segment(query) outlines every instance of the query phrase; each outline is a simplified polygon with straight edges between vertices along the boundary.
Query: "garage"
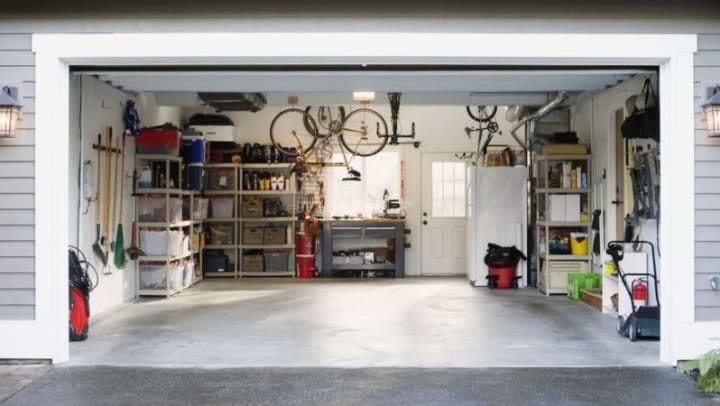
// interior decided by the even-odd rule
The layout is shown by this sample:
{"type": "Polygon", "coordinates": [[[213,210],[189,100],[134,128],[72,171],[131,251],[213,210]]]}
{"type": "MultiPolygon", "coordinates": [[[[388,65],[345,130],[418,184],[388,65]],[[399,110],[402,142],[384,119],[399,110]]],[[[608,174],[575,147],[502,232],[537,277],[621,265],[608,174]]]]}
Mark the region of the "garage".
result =
{"type": "MultiPolygon", "coordinates": [[[[630,239],[650,242],[624,246],[623,272],[651,274],[657,235],[660,172],[658,143],[650,138],[628,139],[615,131],[636,108],[628,99],[657,104],[657,71],[650,68],[564,67],[446,68],[360,65],[331,67],[282,66],[223,69],[200,67],[78,67],[71,72],[71,139],[71,243],[89,263],[91,324],[88,340],[70,345],[70,364],[253,366],[440,366],[655,365],[659,358],[658,330],[634,343],[616,333],[616,315],[629,316],[629,296],[605,249],[609,241],[630,239]],[[489,243],[507,248],[494,250],[496,264],[487,256],[489,243]]],[[[645,275],[625,282],[635,295],[642,286],[650,291],[648,305],[657,305],[654,280],[645,275]]]]}
{"type": "MultiPolygon", "coordinates": [[[[70,345],[57,343],[58,358],[81,364],[362,366],[375,365],[451,366],[550,365],[649,365],[665,359],[673,340],[663,331],[661,340],[629,340],[615,332],[624,288],[604,252],[608,242],[625,235],[625,222],[633,226],[631,238],[661,244],[662,257],[656,254],[658,272],[693,251],[665,249],[664,229],[682,234],[684,221],[658,220],[632,206],[651,202],[671,211],[687,203],[664,195],[667,185],[683,189],[683,145],[673,150],[652,140],[624,140],[619,127],[635,108],[645,109],[644,88],[661,111],[660,129],[688,124],[665,114],[677,89],[662,79],[671,72],[682,77],[682,63],[673,66],[673,47],[648,47],[647,55],[617,55],[606,48],[617,38],[587,36],[599,45],[590,53],[586,43],[542,50],[540,38],[511,52],[501,46],[457,58],[468,51],[437,51],[462,36],[433,36],[428,49],[420,51],[408,37],[391,51],[322,51],[289,47],[313,42],[278,35],[265,43],[284,44],[270,55],[256,47],[228,51],[199,42],[185,50],[149,46],[139,54],[131,50],[132,36],[37,36],[38,67],[37,130],[47,142],[37,144],[38,164],[38,249],[48,253],[37,259],[38,273],[51,258],[67,257],[66,245],[77,245],[97,271],[98,283],[89,298],[93,319],[89,340],[70,345]],[[374,110],[385,124],[360,121],[360,130],[390,145],[396,135],[410,135],[368,157],[351,151],[354,144],[337,136],[333,147],[315,135],[338,126],[322,117],[342,117],[341,105],[348,116],[361,109],[374,110]],[[301,120],[285,140],[297,140],[301,130],[320,146],[299,165],[280,150],[290,141],[272,142],[273,126],[289,108],[301,120]],[[484,261],[488,243],[517,247],[523,256],[500,276],[488,272],[484,261]],[[125,136],[127,101],[134,101],[141,128],[175,134],[169,146],[141,141],[143,134],[125,136]],[[663,170],[653,187],[637,189],[631,170],[662,148],[663,170]],[[126,247],[152,251],[132,261],[131,252],[111,247],[121,223],[126,247]],[[226,133],[229,126],[232,141],[211,141],[201,131],[226,133]],[[68,176],[50,175],[52,166],[68,163],[68,176]],[[172,253],[153,250],[152,238],[157,236],[172,253]],[[568,291],[568,274],[582,274],[582,281],[568,291]],[[250,108],[211,105],[239,101],[238,92],[250,108]],[[199,116],[226,121],[186,125],[199,116]],[[660,198],[640,197],[661,183],[660,198]],[[116,251],[127,255],[125,267],[114,265],[116,251]],[[514,187],[503,171],[519,173],[514,187]],[[48,137],[57,133],[67,123],[68,137],[48,137]],[[540,352],[551,354],[547,360],[529,361],[540,352]],[[193,158],[195,140],[206,150],[193,158]],[[184,131],[189,154],[178,144],[184,131]],[[566,152],[552,158],[554,147],[566,152]],[[243,342],[254,350],[240,351],[243,342]]],[[[68,325],[66,312],[48,310],[67,301],[50,274],[38,276],[37,331],[68,325]]],[[[678,307],[679,274],[668,274],[671,284],[647,283],[645,297],[665,297],[678,307]]],[[[625,262],[634,254],[645,255],[644,272],[651,272],[652,252],[623,245],[625,262]]],[[[366,36],[349,34],[343,37],[361,48],[366,36]]],[[[174,34],[149,37],[165,44],[174,34]]],[[[341,130],[352,130],[351,120],[341,120],[341,130]]],[[[676,325],[671,314],[663,327],[676,325]]],[[[679,37],[676,52],[685,46],[679,37]]]]}

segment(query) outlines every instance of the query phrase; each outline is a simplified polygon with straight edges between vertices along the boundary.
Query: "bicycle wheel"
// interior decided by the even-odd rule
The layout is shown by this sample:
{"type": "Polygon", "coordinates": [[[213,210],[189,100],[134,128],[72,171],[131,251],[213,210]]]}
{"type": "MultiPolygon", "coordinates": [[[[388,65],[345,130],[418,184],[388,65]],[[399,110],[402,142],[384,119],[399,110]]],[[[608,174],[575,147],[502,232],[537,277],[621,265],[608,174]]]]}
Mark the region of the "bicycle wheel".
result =
{"type": "Polygon", "coordinates": [[[348,151],[354,155],[363,156],[371,156],[376,154],[384,148],[388,141],[388,127],[386,122],[382,116],[374,110],[367,108],[359,108],[349,113],[343,123],[343,130],[339,137],[342,144],[348,151]]]}
{"type": "Polygon", "coordinates": [[[312,149],[316,143],[318,131],[315,121],[311,116],[301,109],[295,108],[289,108],[278,113],[271,123],[269,131],[271,143],[283,153],[290,156],[296,156],[302,153],[303,155],[312,149]]]}
{"type": "Polygon", "coordinates": [[[497,106],[477,106],[477,114],[473,113],[471,106],[466,106],[466,110],[468,115],[474,120],[478,122],[486,122],[492,119],[495,115],[497,111],[497,106]]]}

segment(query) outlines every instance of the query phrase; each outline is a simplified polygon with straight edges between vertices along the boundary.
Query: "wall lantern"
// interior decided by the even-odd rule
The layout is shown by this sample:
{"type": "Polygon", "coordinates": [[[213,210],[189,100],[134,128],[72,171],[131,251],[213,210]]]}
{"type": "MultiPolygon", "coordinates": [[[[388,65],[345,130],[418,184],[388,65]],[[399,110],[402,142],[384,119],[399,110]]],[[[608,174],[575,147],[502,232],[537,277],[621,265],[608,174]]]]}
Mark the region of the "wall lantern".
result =
{"type": "Polygon", "coordinates": [[[713,137],[720,137],[720,86],[716,86],[712,94],[702,106],[704,113],[708,131],[708,136],[713,137]]]}
{"type": "Polygon", "coordinates": [[[16,135],[17,123],[21,113],[21,106],[18,102],[18,95],[17,88],[5,86],[0,90],[0,138],[13,137],[16,135]]]}

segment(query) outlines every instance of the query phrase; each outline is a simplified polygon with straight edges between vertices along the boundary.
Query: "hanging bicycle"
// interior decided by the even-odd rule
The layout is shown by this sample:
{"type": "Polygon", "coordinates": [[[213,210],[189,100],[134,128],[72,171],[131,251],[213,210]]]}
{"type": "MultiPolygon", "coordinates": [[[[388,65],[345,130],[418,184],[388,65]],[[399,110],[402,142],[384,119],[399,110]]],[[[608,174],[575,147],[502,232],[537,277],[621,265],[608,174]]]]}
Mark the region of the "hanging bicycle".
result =
{"type": "Polygon", "coordinates": [[[314,153],[319,161],[328,160],[336,148],[332,143],[337,139],[337,145],[343,157],[342,165],[347,168],[349,177],[343,180],[360,180],[360,173],[352,168],[351,163],[354,156],[361,156],[365,157],[374,155],[381,151],[387,143],[388,139],[387,135],[388,131],[387,124],[382,116],[374,110],[366,107],[358,108],[345,115],[344,108],[338,107],[334,113],[331,107],[319,107],[317,113],[317,120],[313,116],[311,106],[304,110],[294,107],[281,111],[273,120],[270,127],[270,138],[273,145],[285,154],[296,157],[299,162],[306,162],[314,153]],[[349,159],[346,152],[350,153],[349,159]]]}
{"type": "Polygon", "coordinates": [[[501,134],[498,123],[494,119],[497,112],[497,106],[477,106],[475,113],[470,106],[466,106],[467,113],[472,119],[478,123],[476,127],[466,127],[465,132],[468,138],[472,138],[472,133],[478,132],[477,148],[473,158],[473,164],[477,165],[478,160],[484,159],[488,148],[495,134],[501,134]],[[487,137],[483,143],[484,133],[487,133],[487,137]]]}

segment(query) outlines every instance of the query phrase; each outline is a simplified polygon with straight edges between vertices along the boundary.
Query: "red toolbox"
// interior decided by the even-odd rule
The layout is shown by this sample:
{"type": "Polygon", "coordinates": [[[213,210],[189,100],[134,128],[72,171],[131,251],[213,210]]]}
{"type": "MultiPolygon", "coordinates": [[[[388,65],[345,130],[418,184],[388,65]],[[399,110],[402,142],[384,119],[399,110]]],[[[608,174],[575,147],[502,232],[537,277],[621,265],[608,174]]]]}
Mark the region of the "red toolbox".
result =
{"type": "Polygon", "coordinates": [[[166,126],[142,128],[136,138],[136,152],[139,154],[156,154],[179,155],[181,133],[176,127],[164,125],[166,126]]]}

